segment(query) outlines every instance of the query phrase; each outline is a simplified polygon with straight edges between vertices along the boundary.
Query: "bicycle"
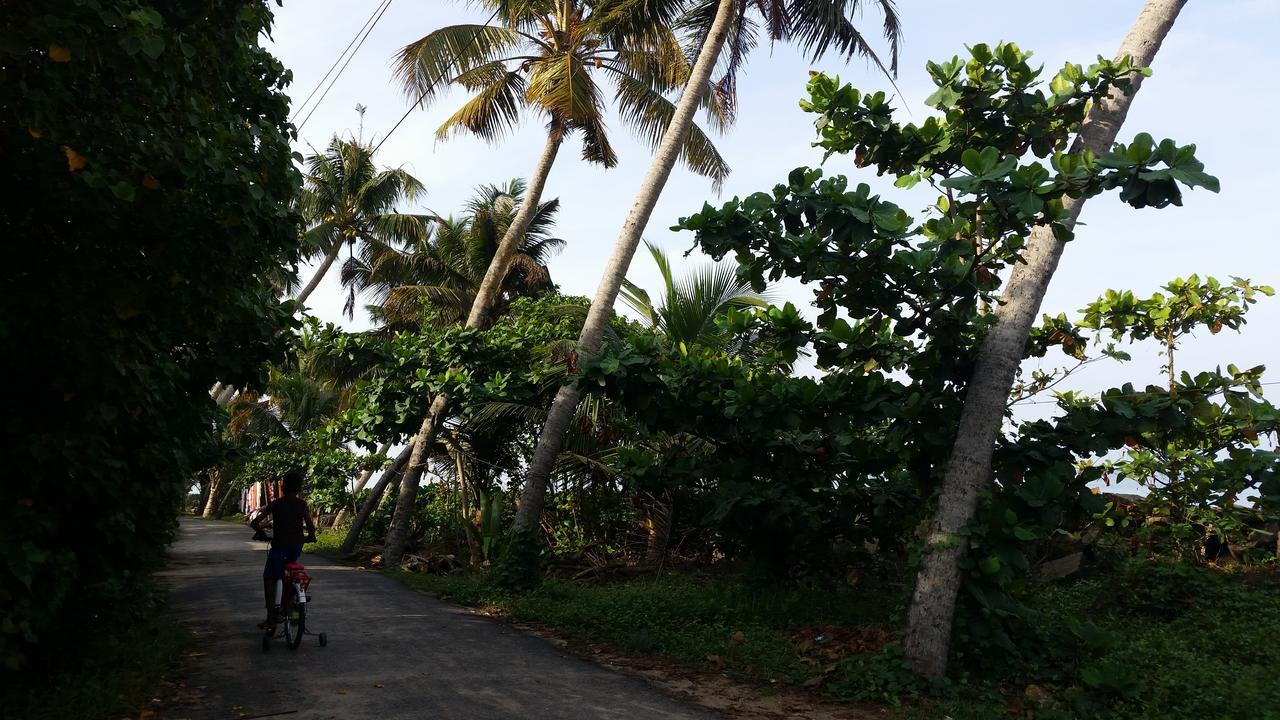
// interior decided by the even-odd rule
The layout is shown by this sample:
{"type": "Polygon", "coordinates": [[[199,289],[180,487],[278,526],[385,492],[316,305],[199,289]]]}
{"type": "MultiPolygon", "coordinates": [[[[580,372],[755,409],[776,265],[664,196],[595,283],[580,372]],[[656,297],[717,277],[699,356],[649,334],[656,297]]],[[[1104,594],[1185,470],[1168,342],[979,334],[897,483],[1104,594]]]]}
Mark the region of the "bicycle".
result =
{"type": "MultiPolygon", "coordinates": [[[[306,624],[307,607],[311,599],[309,588],[312,578],[305,571],[305,566],[297,562],[286,564],[283,577],[276,580],[274,603],[275,607],[274,613],[278,624],[266,627],[262,639],[262,652],[269,651],[272,639],[283,637],[289,650],[295,650],[300,646],[304,636],[309,635],[317,637],[320,647],[327,647],[327,634],[323,632],[315,633],[308,630],[306,624]],[[285,582],[289,583],[286,591],[285,582]]],[[[271,539],[263,534],[255,535],[256,540],[271,539]]]]}

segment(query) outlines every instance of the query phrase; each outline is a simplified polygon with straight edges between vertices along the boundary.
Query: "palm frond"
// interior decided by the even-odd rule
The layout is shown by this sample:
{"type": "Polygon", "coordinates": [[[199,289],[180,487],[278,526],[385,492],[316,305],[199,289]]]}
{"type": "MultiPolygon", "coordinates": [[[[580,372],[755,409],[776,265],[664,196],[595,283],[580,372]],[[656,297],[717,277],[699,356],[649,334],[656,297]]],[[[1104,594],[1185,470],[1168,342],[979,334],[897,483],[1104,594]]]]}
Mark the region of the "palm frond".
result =
{"type": "MultiPolygon", "coordinates": [[[[660,143],[664,134],[674,115],[675,107],[673,103],[639,79],[613,67],[617,91],[615,99],[619,113],[626,122],[633,127],[641,138],[656,148],[660,143]]],[[[711,179],[717,191],[731,170],[711,141],[697,125],[693,123],[682,144],[680,158],[693,172],[711,179]]]]}
{"type": "Polygon", "coordinates": [[[512,28],[471,24],[461,24],[441,28],[405,46],[397,55],[392,75],[400,82],[407,96],[426,106],[455,78],[481,66],[505,59],[518,49],[525,41],[526,35],[512,28]]]}
{"type": "Polygon", "coordinates": [[[436,130],[437,138],[444,139],[464,129],[489,142],[496,142],[517,125],[527,92],[525,80],[517,72],[508,72],[499,65],[495,74],[479,87],[479,92],[442,123],[436,130]]]}

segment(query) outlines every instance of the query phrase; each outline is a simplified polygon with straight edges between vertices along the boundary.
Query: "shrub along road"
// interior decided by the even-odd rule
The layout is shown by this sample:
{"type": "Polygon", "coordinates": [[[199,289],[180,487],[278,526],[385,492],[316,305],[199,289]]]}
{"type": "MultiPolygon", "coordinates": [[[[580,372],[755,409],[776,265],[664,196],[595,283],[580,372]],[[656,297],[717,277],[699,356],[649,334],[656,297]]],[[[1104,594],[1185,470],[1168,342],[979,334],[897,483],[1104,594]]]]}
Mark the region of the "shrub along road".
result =
{"type": "Polygon", "coordinates": [[[414,591],[383,575],[335,565],[319,556],[304,555],[302,561],[314,579],[311,625],[328,634],[328,647],[321,648],[313,637],[292,653],[280,639],[264,654],[255,625],[263,616],[260,578],[266,545],[249,541],[250,531],[245,526],[184,518],[163,577],[171,584],[174,611],[193,630],[197,646],[185,679],[186,693],[165,711],[165,717],[201,720],[267,717],[361,719],[420,718],[483,720],[487,718],[572,717],[578,720],[630,717],[708,719],[712,716],[677,702],[639,680],[565,654],[550,643],[414,591]]]}

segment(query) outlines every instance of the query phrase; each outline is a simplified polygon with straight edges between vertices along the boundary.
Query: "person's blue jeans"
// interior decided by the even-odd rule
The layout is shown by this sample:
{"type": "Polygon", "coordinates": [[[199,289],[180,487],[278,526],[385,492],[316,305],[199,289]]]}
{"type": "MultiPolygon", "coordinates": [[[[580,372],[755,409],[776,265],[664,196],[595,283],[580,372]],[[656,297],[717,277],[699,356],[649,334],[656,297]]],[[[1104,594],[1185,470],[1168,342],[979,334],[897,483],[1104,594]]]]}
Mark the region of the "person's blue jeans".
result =
{"type": "Polygon", "coordinates": [[[272,546],[269,550],[263,573],[265,599],[266,607],[269,611],[275,607],[275,589],[276,581],[282,578],[287,564],[296,562],[302,551],[302,545],[292,546],[272,546]]]}

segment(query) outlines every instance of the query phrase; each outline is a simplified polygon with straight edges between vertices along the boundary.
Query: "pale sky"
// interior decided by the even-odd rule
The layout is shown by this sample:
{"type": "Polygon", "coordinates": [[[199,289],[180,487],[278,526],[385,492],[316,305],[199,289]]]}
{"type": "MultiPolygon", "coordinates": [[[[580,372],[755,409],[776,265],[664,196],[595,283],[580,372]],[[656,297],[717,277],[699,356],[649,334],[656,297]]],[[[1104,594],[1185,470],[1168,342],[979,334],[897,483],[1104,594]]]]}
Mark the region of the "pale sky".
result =
{"type": "MultiPolygon", "coordinates": [[[[1280,285],[1280,227],[1271,217],[1280,183],[1280,147],[1273,135],[1280,104],[1273,90],[1280,54],[1272,41],[1280,28],[1280,3],[1275,0],[1191,0],[1153,64],[1155,75],[1144,84],[1119,138],[1125,143],[1139,131],[1198,145],[1198,156],[1221,181],[1222,192],[1189,191],[1181,208],[1133,210],[1110,194],[1089,201],[1042,310],[1070,315],[1109,288],[1130,289],[1144,297],[1172,278],[1196,273],[1280,285]]],[[[798,110],[809,69],[826,71],[867,90],[890,89],[885,79],[859,59],[848,64],[829,58],[812,63],[782,45],[755,51],[741,82],[739,122],[715,143],[734,170],[718,199],[707,181],[677,167],[644,235],[678,257],[692,245],[692,235],[667,229],[703,204],[771,188],[797,166],[821,164],[821,151],[812,148],[814,116],[798,110]]],[[[1033,0],[898,0],[905,34],[898,84],[917,123],[929,112],[921,103],[933,89],[923,64],[963,53],[965,44],[1014,41],[1046,65],[1045,81],[1067,60],[1088,65],[1100,54],[1110,58],[1143,3],[1138,0],[1078,0],[1068,3],[1033,0]]],[[[609,124],[621,164],[608,172],[580,161],[578,140],[567,142],[550,177],[544,198],[558,197],[562,204],[556,234],[569,243],[549,268],[564,293],[591,296],[651,154],[615,118],[609,124]]],[[[391,57],[402,46],[448,23],[483,23],[489,12],[468,3],[445,0],[396,0],[304,128],[297,149],[304,154],[325,146],[332,134],[355,134],[358,128],[357,103],[366,106],[363,137],[379,141],[409,106],[390,76],[391,57]]],[[[416,110],[378,152],[379,165],[401,166],[423,181],[429,194],[421,206],[442,214],[456,213],[476,185],[528,176],[543,145],[542,122],[530,116],[518,131],[496,146],[465,136],[437,143],[433,130],[467,97],[454,91],[425,111],[416,110]]],[[[376,6],[379,0],[287,0],[277,11],[271,49],[295,75],[290,93],[297,102],[305,98],[376,6]]],[[[1265,364],[1274,370],[1268,380],[1280,381],[1280,345],[1273,340],[1280,323],[1280,297],[1255,305],[1243,334],[1229,332],[1186,339],[1177,364],[1189,370],[1265,364]]],[[[1062,386],[1094,392],[1125,382],[1159,382],[1160,362],[1153,348],[1135,349],[1133,363],[1095,365],[1062,386]]],[[[927,194],[899,191],[838,155],[827,163],[826,172],[869,183],[887,198],[916,214],[932,199],[927,194]]],[[[335,268],[310,301],[317,316],[356,329],[368,326],[363,317],[350,324],[340,315],[343,299],[335,268]]],[[[657,287],[657,273],[642,247],[629,276],[646,288],[657,287]]],[[[811,293],[794,283],[777,294],[807,311],[811,293]]],[[[873,37],[880,17],[868,11],[863,32],[873,37]]],[[[1280,385],[1267,394],[1280,398],[1280,385]]]]}

